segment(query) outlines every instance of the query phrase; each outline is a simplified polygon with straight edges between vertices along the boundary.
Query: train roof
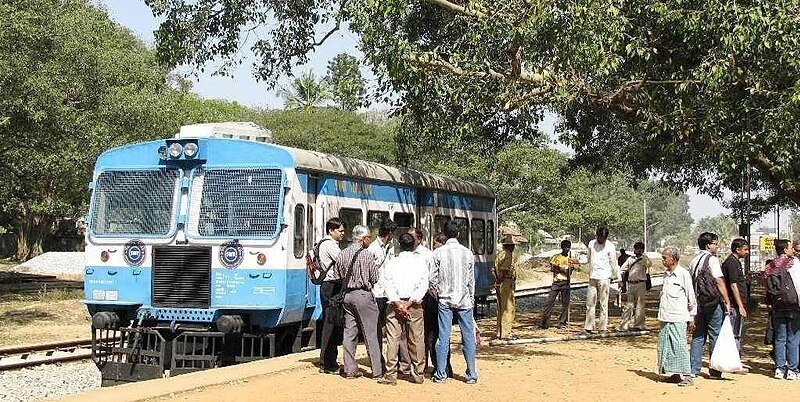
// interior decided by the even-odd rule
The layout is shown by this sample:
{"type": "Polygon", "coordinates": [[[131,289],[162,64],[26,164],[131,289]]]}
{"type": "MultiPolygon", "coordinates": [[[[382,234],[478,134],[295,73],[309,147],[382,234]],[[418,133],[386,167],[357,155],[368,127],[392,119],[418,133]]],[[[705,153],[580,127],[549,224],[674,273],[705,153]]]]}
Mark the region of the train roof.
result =
{"type": "Polygon", "coordinates": [[[495,195],[491,188],[485,185],[411,169],[402,169],[377,163],[346,157],[331,155],[319,152],[269,144],[285,150],[291,154],[297,167],[306,170],[324,173],[332,173],[355,177],[364,177],[387,182],[397,182],[421,188],[454,192],[488,198],[494,198],[495,195]]]}

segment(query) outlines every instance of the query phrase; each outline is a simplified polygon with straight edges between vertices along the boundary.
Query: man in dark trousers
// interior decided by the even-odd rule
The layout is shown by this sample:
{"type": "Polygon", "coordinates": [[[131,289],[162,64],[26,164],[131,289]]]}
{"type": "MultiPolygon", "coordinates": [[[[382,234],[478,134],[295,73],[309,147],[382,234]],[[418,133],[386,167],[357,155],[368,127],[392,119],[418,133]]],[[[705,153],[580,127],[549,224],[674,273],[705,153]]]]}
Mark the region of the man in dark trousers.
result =
{"type": "MultiPolygon", "coordinates": [[[[341,286],[341,281],[335,269],[329,269],[320,287],[321,304],[323,309],[322,337],[320,347],[320,364],[319,373],[338,374],[340,369],[337,359],[338,347],[342,341],[343,327],[335,324],[328,316],[329,300],[331,296],[340,292],[341,286]]],[[[345,227],[343,221],[337,216],[327,221],[326,226],[327,235],[318,243],[318,249],[320,261],[324,267],[330,268],[340,253],[339,243],[345,234],[345,227]]]]}
{"type": "Polygon", "coordinates": [[[745,258],[749,253],[749,246],[746,239],[738,238],[732,241],[730,248],[731,252],[721,266],[726,287],[731,305],[730,319],[736,340],[737,346],[741,355],[741,346],[740,339],[743,332],[744,323],[743,321],[747,316],[747,312],[746,308],[747,302],[746,279],[743,273],[740,259],[745,258]]]}
{"type": "Polygon", "coordinates": [[[561,253],[552,257],[550,261],[551,271],[553,274],[553,282],[550,289],[544,310],[540,326],[541,329],[547,329],[549,320],[555,304],[556,297],[560,296],[562,308],[559,318],[558,328],[563,329],[567,327],[568,323],[568,316],[570,300],[570,277],[576,263],[574,259],[569,256],[571,248],[571,242],[568,240],[564,240],[560,243],[561,253]]]}

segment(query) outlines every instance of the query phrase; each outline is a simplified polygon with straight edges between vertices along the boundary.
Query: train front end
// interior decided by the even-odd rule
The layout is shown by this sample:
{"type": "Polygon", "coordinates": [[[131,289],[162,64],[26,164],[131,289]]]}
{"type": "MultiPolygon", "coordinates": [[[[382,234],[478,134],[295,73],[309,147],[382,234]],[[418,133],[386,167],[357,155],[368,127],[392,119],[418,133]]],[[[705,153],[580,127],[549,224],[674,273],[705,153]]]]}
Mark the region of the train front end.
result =
{"type": "Polygon", "coordinates": [[[93,353],[106,385],[157,378],[288,353],[313,343],[312,334],[304,335],[314,317],[316,292],[301,269],[287,269],[290,236],[285,229],[284,204],[292,196],[288,183],[293,177],[292,160],[286,152],[266,144],[218,138],[181,138],[130,145],[107,151],[99,157],[90,187],[92,191],[87,236],[84,301],[92,315],[93,353]]]}

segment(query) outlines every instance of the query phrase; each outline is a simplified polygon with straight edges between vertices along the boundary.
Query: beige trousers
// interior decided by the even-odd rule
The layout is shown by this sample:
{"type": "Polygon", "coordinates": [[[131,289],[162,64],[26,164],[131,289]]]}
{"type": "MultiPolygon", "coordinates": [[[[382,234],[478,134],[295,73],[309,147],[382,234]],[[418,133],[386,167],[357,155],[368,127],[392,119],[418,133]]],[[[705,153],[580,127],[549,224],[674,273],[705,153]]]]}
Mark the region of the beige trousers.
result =
{"type": "Polygon", "coordinates": [[[426,362],[425,355],[423,310],[421,305],[413,305],[409,308],[410,320],[396,315],[393,305],[387,304],[386,332],[387,342],[386,376],[392,378],[396,378],[400,344],[405,334],[410,360],[410,370],[412,378],[417,382],[422,381],[426,362]]]}
{"type": "Polygon", "coordinates": [[[625,331],[629,329],[632,318],[634,322],[633,328],[645,328],[645,310],[646,283],[643,281],[638,283],[627,283],[627,301],[622,314],[622,317],[619,329],[625,331]]]}
{"type": "Polygon", "coordinates": [[[508,338],[512,333],[515,320],[515,300],[514,296],[515,290],[515,280],[511,279],[507,279],[502,281],[499,289],[497,301],[498,302],[497,325],[497,338],[508,338]]]}
{"type": "Polygon", "coordinates": [[[595,330],[595,310],[599,300],[600,307],[599,328],[600,331],[606,331],[608,322],[608,307],[609,289],[610,281],[607,279],[603,280],[593,279],[589,279],[588,283],[586,303],[586,309],[585,330],[590,331],[595,330]]]}

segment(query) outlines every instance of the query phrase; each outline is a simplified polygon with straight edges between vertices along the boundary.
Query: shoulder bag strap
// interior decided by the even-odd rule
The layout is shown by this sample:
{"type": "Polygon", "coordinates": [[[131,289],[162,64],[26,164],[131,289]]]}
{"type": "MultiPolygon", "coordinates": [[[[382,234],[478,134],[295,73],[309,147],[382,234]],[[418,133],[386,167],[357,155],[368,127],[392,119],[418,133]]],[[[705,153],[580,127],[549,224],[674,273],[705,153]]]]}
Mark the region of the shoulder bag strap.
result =
{"type": "Polygon", "coordinates": [[[348,268],[347,274],[346,275],[342,283],[342,286],[340,292],[343,293],[345,292],[347,288],[347,284],[348,284],[352,276],[353,268],[357,258],[360,252],[364,250],[364,248],[361,248],[355,253],[348,268]]]}

